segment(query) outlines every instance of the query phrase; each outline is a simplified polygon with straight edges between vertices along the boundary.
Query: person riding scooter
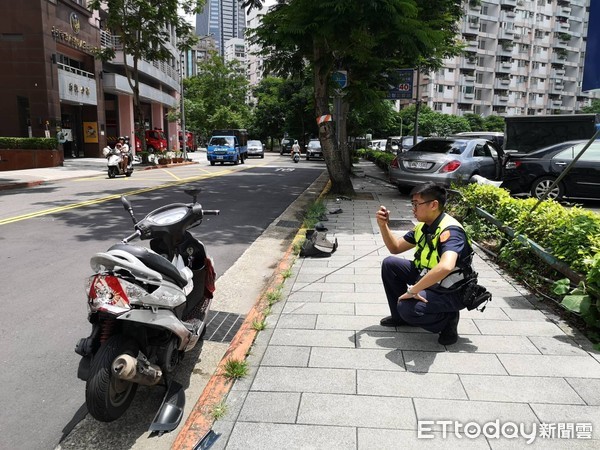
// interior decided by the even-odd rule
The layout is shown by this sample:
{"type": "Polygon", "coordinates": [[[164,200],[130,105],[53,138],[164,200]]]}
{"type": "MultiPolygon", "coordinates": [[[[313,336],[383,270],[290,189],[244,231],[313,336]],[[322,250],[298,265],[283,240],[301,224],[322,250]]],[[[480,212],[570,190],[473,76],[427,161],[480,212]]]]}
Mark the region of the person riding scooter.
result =
{"type": "Polygon", "coordinates": [[[296,162],[298,162],[300,158],[301,154],[301,148],[298,142],[298,140],[295,140],[291,150],[291,158],[296,162]]]}
{"type": "Polygon", "coordinates": [[[116,147],[121,153],[121,162],[120,164],[122,173],[126,173],[129,162],[129,147],[126,141],[125,137],[119,137],[116,147]]]}

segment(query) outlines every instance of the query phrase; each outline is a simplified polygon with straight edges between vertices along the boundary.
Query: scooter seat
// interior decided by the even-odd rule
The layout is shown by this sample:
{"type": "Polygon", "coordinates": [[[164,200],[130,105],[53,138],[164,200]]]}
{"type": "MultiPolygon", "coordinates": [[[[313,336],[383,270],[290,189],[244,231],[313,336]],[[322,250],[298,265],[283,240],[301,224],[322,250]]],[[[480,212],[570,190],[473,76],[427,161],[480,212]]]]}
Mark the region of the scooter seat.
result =
{"type": "Polygon", "coordinates": [[[110,247],[109,250],[120,250],[129,253],[137,258],[150,268],[157,271],[170,279],[182,289],[188,282],[182,275],[178,269],[173,264],[163,257],[145,248],[126,244],[119,243],[110,247]]]}

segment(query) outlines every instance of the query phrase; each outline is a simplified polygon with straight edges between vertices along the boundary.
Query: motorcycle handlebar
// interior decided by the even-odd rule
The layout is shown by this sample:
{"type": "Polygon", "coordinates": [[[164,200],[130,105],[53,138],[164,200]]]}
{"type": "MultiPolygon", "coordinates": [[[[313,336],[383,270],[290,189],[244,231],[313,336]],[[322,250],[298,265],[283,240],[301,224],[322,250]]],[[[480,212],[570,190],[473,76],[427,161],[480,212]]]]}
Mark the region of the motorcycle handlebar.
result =
{"type": "Polygon", "coordinates": [[[141,236],[141,232],[140,230],[136,230],[134,233],[128,236],[122,240],[122,243],[126,244],[139,236],[141,236]]]}
{"type": "Polygon", "coordinates": [[[218,215],[220,214],[220,210],[203,210],[203,214],[206,215],[218,215]]]}

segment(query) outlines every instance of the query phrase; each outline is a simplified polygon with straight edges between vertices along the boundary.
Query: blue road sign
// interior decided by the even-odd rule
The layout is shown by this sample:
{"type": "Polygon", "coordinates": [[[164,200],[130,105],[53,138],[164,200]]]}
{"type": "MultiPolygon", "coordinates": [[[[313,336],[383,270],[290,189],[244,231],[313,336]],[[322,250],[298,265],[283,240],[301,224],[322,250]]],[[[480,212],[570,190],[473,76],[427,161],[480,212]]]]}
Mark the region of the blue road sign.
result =
{"type": "Polygon", "coordinates": [[[339,70],[341,71],[337,71],[332,74],[332,81],[336,83],[338,85],[339,89],[343,89],[347,86],[348,82],[347,77],[347,71],[343,71],[339,70]]]}
{"type": "Polygon", "coordinates": [[[398,69],[389,74],[388,79],[388,85],[389,87],[386,99],[413,99],[413,87],[414,69],[398,69]]]}

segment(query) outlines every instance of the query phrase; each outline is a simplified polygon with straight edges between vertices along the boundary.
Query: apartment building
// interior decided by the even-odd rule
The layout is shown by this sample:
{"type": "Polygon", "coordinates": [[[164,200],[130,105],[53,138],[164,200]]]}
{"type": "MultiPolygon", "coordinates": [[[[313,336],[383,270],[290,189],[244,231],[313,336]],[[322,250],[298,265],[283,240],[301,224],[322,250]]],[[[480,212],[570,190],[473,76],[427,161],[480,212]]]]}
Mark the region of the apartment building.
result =
{"type": "Polygon", "coordinates": [[[420,99],[435,111],[457,115],[475,113],[484,116],[493,115],[522,115],[576,113],[589,102],[589,96],[581,91],[588,21],[588,9],[590,0],[471,0],[466,3],[464,16],[459,26],[466,51],[464,55],[447,61],[444,68],[420,79],[420,99]]]}

